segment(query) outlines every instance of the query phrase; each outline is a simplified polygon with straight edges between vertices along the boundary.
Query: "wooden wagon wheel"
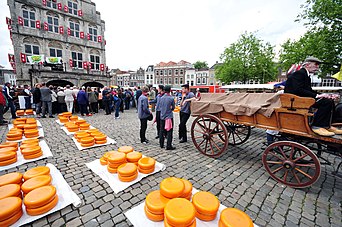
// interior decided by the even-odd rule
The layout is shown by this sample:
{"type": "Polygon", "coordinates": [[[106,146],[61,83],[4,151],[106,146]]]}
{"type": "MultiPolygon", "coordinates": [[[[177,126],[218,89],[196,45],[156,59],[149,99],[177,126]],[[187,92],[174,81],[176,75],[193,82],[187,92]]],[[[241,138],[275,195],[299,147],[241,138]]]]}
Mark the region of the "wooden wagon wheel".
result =
{"type": "Polygon", "coordinates": [[[280,141],[274,143],[267,147],[263,154],[262,159],[263,164],[266,170],[271,176],[275,180],[288,186],[296,188],[304,188],[309,186],[315,183],[318,179],[320,175],[321,171],[321,166],[319,161],[317,157],[311,150],[304,146],[298,143],[289,141],[280,141]]]}
{"type": "Polygon", "coordinates": [[[224,122],[227,128],[229,141],[229,144],[235,145],[239,145],[242,144],[247,141],[250,136],[251,132],[251,128],[252,127],[241,124],[238,124],[230,122],[224,122]]]}
{"type": "Polygon", "coordinates": [[[222,154],[226,149],[228,145],[228,133],[226,128],[222,121],[217,117],[213,115],[208,114],[204,114],[199,116],[194,120],[191,128],[191,132],[192,140],[196,148],[202,153],[208,156],[212,157],[216,157],[222,154]]]}

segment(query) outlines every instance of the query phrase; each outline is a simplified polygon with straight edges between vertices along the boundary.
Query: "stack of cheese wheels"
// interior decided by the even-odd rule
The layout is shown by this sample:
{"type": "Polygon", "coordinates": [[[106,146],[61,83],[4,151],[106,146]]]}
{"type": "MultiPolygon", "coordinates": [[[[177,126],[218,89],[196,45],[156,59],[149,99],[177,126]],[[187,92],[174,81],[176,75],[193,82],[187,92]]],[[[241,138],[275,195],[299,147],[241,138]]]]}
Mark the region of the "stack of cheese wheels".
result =
{"type": "Polygon", "coordinates": [[[58,116],[59,120],[61,123],[65,123],[69,121],[70,120],[66,117],[62,116],[58,116]]]}
{"type": "Polygon", "coordinates": [[[146,157],[139,159],[138,164],[138,169],[140,173],[147,174],[154,172],[155,168],[155,159],[149,157],[146,157]]]}
{"type": "Polygon", "coordinates": [[[33,118],[27,118],[25,123],[28,124],[33,124],[37,125],[37,120],[33,118]]]}
{"type": "Polygon", "coordinates": [[[25,112],[25,110],[17,110],[16,113],[17,116],[24,116],[25,112]]]}
{"type": "Polygon", "coordinates": [[[27,119],[25,118],[18,118],[13,121],[13,125],[15,126],[19,124],[25,124],[27,119]]]}
{"type": "Polygon", "coordinates": [[[39,133],[38,129],[28,129],[30,130],[25,130],[24,133],[25,137],[28,138],[32,138],[39,137],[39,133]]]}
{"type": "Polygon", "coordinates": [[[27,115],[33,115],[33,109],[26,109],[25,112],[27,115]]]}
{"type": "Polygon", "coordinates": [[[138,166],[138,161],[142,158],[142,154],[139,152],[134,152],[136,151],[128,153],[126,155],[127,162],[132,163],[133,163],[138,166]]]}
{"type": "Polygon", "coordinates": [[[75,132],[74,136],[77,140],[80,144],[81,143],[81,139],[86,137],[90,137],[90,134],[88,132],[84,131],[77,131],[79,132],[75,132]]]}
{"type": "Polygon", "coordinates": [[[86,120],[82,119],[78,119],[78,120],[74,122],[79,126],[81,124],[86,123],[86,120]]]}
{"type": "Polygon", "coordinates": [[[52,179],[50,175],[38,175],[40,176],[33,177],[27,180],[25,180],[21,187],[21,189],[24,195],[24,197],[31,191],[37,188],[45,186],[51,185],[52,179]]]}
{"type": "Polygon", "coordinates": [[[32,178],[39,176],[46,175],[50,176],[50,168],[46,166],[39,166],[32,168],[27,171],[23,174],[23,179],[26,181],[32,178]]]}
{"type": "Polygon", "coordinates": [[[146,197],[145,201],[145,205],[144,210],[147,217],[149,219],[153,221],[163,221],[164,219],[164,209],[166,205],[170,200],[162,195],[161,195],[159,190],[157,190],[149,193],[146,197]]]}
{"type": "Polygon", "coordinates": [[[72,113],[70,112],[63,112],[62,115],[63,116],[69,119],[72,115],[72,113]]]}
{"type": "Polygon", "coordinates": [[[162,180],[162,181],[160,184],[160,192],[163,196],[171,199],[180,197],[183,193],[185,187],[183,182],[182,180],[175,177],[170,177],[162,180]]]}
{"type": "Polygon", "coordinates": [[[8,197],[13,197],[11,196],[22,198],[21,189],[20,185],[16,184],[8,184],[6,185],[0,186],[0,199],[2,199],[8,197]]]}
{"type": "Polygon", "coordinates": [[[90,126],[90,124],[88,123],[81,123],[83,124],[79,124],[79,129],[82,130],[89,130],[90,126]]]}
{"type": "Polygon", "coordinates": [[[58,197],[56,193],[56,189],[54,186],[50,185],[49,186],[45,186],[37,188],[31,191],[25,196],[24,200],[24,204],[26,208],[27,214],[34,216],[43,214],[49,211],[55,207],[57,205],[58,201],[58,197]]]}
{"type": "Polygon", "coordinates": [[[17,160],[17,148],[13,147],[7,147],[3,148],[0,148],[0,166],[6,166],[15,163],[17,160]]]}
{"type": "Polygon", "coordinates": [[[90,147],[94,145],[95,143],[95,139],[93,137],[89,136],[87,137],[85,137],[80,139],[81,143],[81,146],[84,147],[90,147]]]}
{"type": "Polygon", "coordinates": [[[253,222],[249,216],[247,214],[240,210],[235,208],[227,208],[223,210],[222,211],[220,215],[219,226],[220,227],[232,227],[236,226],[241,227],[252,227],[254,226],[253,222]]]}
{"type": "Polygon", "coordinates": [[[24,132],[27,130],[37,129],[37,125],[38,124],[34,123],[29,124],[27,123],[23,125],[24,127],[24,132]]]}
{"type": "Polygon", "coordinates": [[[12,141],[21,140],[22,138],[22,131],[18,129],[14,128],[13,128],[10,130],[9,131],[6,136],[6,138],[8,141],[12,141]]]}
{"type": "Polygon", "coordinates": [[[103,165],[107,165],[108,163],[108,156],[112,153],[118,152],[116,151],[109,151],[105,153],[100,159],[100,164],[103,165]]]}
{"type": "Polygon", "coordinates": [[[119,166],[117,170],[119,180],[123,182],[129,182],[135,180],[138,176],[137,166],[135,164],[131,163],[124,163],[119,166]]]}
{"type": "Polygon", "coordinates": [[[192,202],[196,210],[196,217],[204,221],[211,221],[215,219],[220,205],[219,200],[212,193],[203,191],[202,191],[195,193],[192,198],[192,202]]]}
{"type": "Polygon", "coordinates": [[[125,163],[126,163],[126,155],[125,153],[117,152],[111,152],[108,154],[107,161],[107,168],[108,172],[113,173],[117,173],[117,170],[119,166],[125,163]]]}
{"type": "Polygon", "coordinates": [[[37,138],[30,138],[32,139],[27,139],[22,141],[21,144],[21,146],[20,147],[24,145],[32,145],[30,146],[35,145],[39,145],[39,139],[37,138]]]}
{"type": "Polygon", "coordinates": [[[171,226],[172,227],[176,227],[180,226],[191,227],[196,226],[195,209],[192,203],[186,199],[182,198],[174,198],[169,201],[166,205],[164,211],[164,226],[167,227],[171,226]]]}
{"type": "Polygon", "coordinates": [[[103,144],[107,143],[107,136],[103,134],[102,135],[98,134],[99,135],[94,136],[95,142],[97,144],[103,144]]]}
{"type": "Polygon", "coordinates": [[[17,184],[21,186],[22,182],[22,174],[18,172],[12,172],[14,173],[10,173],[0,176],[0,186],[3,186],[9,184],[17,184]]]}
{"type": "Polygon", "coordinates": [[[89,132],[90,134],[99,132],[100,131],[96,128],[91,129],[87,130],[88,134],[89,132]]]}
{"type": "Polygon", "coordinates": [[[118,152],[121,152],[127,154],[134,151],[133,147],[131,146],[121,146],[120,148],[119,146],[118,152]]]}
{"type": "Polygon", "coordinates": [[[23,215],[22,206],[22,199],[18,197],[5,197],[7,198],[0,199],[0,226],[8,226],[12,225],[18,221],[21,217],[23,215]]]}
{"type": "Polygon", "coordinates": [[[75,132],[79,131],[79,129],[78,125],[77,125],[73,122],[69,122],[65,123],[65,126],[69,132],[75,132]]]}
{"type": "Polygon", "coordinates": [[[78,120],[78,116],[74,115],[72,116],[70,116],[69,120],[74,122],[78,120]]]}
{"type": "Polygon", "coordinates": [[[183,181],[184,185],[184,189],[182,195],[179,197],[184,198],[190,201],[192,195],[192,191],[193,187],[191,182],[185,179],[179,179],[183,181]]]}
{"type": "Polygon", "coordinates": [[[0,145],[0,149],[3,148],[11,147],[15,148],[16,151],[18,148],[18,143],[16,142],[5,142],[1,144],[0,145]]]}
{"type": "Polygon", "coordinates": [[[34,159],[42,156],[43,155],[43,151],[42,151],[40,146],[39,145],[31,144],[23,144],[21,147],[21,152],[25,160],[26,159],[34,159]]]}

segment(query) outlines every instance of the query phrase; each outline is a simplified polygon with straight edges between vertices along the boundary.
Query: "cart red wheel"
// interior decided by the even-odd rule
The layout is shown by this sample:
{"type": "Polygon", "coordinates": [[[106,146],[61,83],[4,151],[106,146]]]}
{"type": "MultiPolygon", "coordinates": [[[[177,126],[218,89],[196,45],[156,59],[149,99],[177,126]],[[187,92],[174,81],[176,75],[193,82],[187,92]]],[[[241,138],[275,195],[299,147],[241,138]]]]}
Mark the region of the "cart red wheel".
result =
{"type": "Polygon", "coordinates": [[[213,115],[208,114],[204,114],[199,116],[194,120],[191,128],[191,132],[192,140],[196,148],[202,153],[210,157],[216,157],[222,154],[226,149],[228,145],[228,133],[226,127],[221,120],[217,117],[213,115]]]}
{"type": "Polygon", "coordinates": [[[279,182],[285,185],[295,188],[304,188],[310,186],[316,182],[320,176],[321,170],[321,166],[319,161],[317,157],[311,150],[304,146],[298,143],[289,141],[280,141],[274,143],[267,147],[263,154],[262,159],[263,164],[266,170],[270,175],[274,179],[279,182]]]}
{"type": "Polygon", "coordinates": [[[235,145],[239,145],[242,144],[247,141],[250,136],[251,132],[251,128],[252,127],[241,124],[238,124],[230,122],[224,122],[227,128],[229,141],[229,144],[235,145]]]}

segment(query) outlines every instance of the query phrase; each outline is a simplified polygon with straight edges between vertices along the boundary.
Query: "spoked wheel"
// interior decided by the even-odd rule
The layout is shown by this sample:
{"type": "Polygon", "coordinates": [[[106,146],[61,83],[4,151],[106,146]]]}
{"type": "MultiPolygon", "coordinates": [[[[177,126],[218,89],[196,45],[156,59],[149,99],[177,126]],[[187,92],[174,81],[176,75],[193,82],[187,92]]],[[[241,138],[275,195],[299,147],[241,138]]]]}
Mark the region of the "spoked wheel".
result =
{"type": "Polygon", "coordinates": [[[204,114],[206,115],[201,115],[196,118],[193,122],[191,129],[191,134],[193,142],[196,148],[202,153],[208,156],[212,157],[216,157],[222,154],[226,149],[228,145],[228,135],[227,130],[225,126],[221,120],[217,117],[209,114],[204,114]]]}
{"type": "Polygon", "coordinates": [[[321,171],[321,166],[319,161],[317,157],[311,150],[304,146],[300,144],[295,142],[283,141],[279,141],[274,143],[267,147],[263,154],[262,159],[263,164],[266,170],[271,176],[275,180],[288,186],[296,188],[304,188],[309,186],[315,183],[318,179],[320,175],[321,171]]]}
{"type": "Polygon", "coordinates": [[[242,144],[247,141],[250,136],[251,132],[251,127],[245,125],[228,122],[224,122],[225,126],[226,125],[228,133],[229,143],[234,145],[238,145],[242,144]]]}

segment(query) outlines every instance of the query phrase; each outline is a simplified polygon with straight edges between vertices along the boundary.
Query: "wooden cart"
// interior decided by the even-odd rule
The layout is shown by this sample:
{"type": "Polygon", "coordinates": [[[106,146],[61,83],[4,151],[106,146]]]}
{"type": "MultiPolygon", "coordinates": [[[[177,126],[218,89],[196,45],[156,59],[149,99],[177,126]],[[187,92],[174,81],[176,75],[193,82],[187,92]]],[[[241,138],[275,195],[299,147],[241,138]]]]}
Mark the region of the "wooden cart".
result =
{"type": "MultiPolygon", "coordinates": [[[[229,144],[234,145],[238,145],[247,141],[250,136],[252,127],[275,130],[279,131],[280,135],[277,141],[268,146],[263,153],[262,158],[263,165],[272,178],[279,182],[291,187],[298,188],[304,188],[310,186],[318,180],[321,172],[321,164],[332,164],[322,157],[322,152],[328,152],[338,156],[342,157],[342,135],[336,135],[333,137],[325,137],[315,134],[310,127],[310,120],[314,116],[309,110],[316,101],[312,98],[306,98],[300,97],[290,94],[280,94],[281,107],[275,109],[270,118],[256,112],[253,116],[234,115],[225,111],[213,114],[202,114],[197,116],[192,125],[191,130],[192,141],[197,149],[202,153],[211,157],[218,157],[226,150],[229,144]]],[[[336,168],[336,174],[341,166],[342,162],[336,168]]]]}

